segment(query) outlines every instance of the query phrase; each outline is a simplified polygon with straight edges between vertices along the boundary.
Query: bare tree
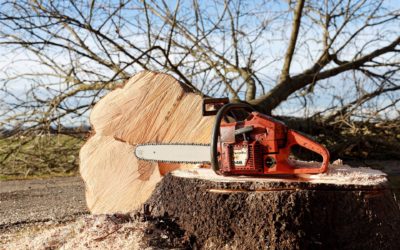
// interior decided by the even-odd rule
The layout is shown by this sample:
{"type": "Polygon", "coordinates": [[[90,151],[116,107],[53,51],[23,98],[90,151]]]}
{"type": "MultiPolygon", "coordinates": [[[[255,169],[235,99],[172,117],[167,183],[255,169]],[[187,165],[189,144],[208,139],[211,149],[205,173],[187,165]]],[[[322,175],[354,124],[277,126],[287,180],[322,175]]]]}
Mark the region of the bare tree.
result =
{"type": "Polygon", "coordinates": [[[346,118],[368,119],[380,117],[399,117],[400,17],[399,7],[393,2],[381,0],[375,1],[360,0],[290,1],[286,3],[265,0],[253,1],[236,0],[190,1],[141,0],[101,1],[72,1],[11,0],[3,2],[0,12],[0,37],[1,53],[7,64],[3,66],[1,76],[2,109],[0,115],[3,124],[20,125],[35,128],[46,128],[83,120],[91,106],[105,93],[122,83],[139,70],[146,69],[170,72],[195,90],[207,95],[216,96],[224,95],[236,100],[245,100],[267,113],[280,109],[288,114],[289,108],[298,107],[297,114],[309,116],[324,115],[330,121],[346,118]]]}

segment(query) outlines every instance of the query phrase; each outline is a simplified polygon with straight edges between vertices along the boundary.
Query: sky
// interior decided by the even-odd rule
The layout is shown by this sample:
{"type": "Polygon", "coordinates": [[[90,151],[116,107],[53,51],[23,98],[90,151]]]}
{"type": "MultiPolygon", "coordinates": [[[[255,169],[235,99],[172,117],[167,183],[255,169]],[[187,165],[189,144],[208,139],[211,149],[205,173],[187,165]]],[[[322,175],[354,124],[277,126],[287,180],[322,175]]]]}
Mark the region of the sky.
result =
{"type": "MultiPolygon", "coordinates": [[[[244,34],[242,37],[243,41],[251,36],[251,29],[263,22],[269,22],[259,39],[252,43],[243,42],[242,61],[248,57],[249,46],[252,46],[256,54],[254,65],[257,75],[263,82],[267,90],[272,87],[276,82],[283,64],[282,60],[290,33],[290,12],[286,1],[260,1],[245,1],[242,6],[234,6],[239,10],[244,11],[248,10],[250,14],[244,17],[239,24],[244,34]]],[[[290,99],[276,110],[275,114],[284,115],[303,116],[324,109],[331,103],[335,96],[349,96],[354,95],[354,83],[346,76],[340,75],[318,85],[314,88],[315,96],[307,95],[303,98],[290,99]],[[309,105],[307,110],[299,108],[304,101],[309,105]]],[[[47,72],[47,69],[37,62],[33,56],[25,50],[14,50],[9,47],[0,45],[0,84],[4,86],[2,79],[24,73],[25,75],[7,83],[7,89],[20,98],[33,98],[26,92],[33,86],[37,86],[30,79],[29,74],[47,72]]],[[[291,75],[301,72],[310,67],[321,51],[321,44],[320,39],[321,31],[312,26],[311,18],[315,16],[310,12],[310,17],[302,19],[301,35],[297,43],[296,55],[293,60],[291,71],[291,75]]],[[[392,39],[400,33],[400,26],[385,26],[377,28],[373,27],[369,28],[365,34],[361,34],[353,45],[341,53],[341,60],[349,60],[354,54],[354,49],[365,44],[371,34],[377,34],[383,37],[383,44],[392,39]]],[[[220,32],[210,34],[210,39],[213,43],[213,47],[218,51],[223,51],[233,43],[220,32]]],[[[110,77],[112,72],[99,65],[80,58],[74,62],[104,74],[105,78],[110,77]]],[[[222,12],[220,5],[215,7],[212,1],[201,1],[202,15],[212,15],[222,12]]],[[[40,97],[45,98],[63,89],[67,85],[61,84],[56,84],[37,92],[40,97]]],[[[71,55],[64,52],[57,54],[50,52],[56,62],[68,68],[68,63],[71,55]]],[[[65,123],[74,124],[87,123],[88,112],[82,115],[75,115],[66,118],[65,123]]],[[[141,34],[132,31],[128,38],[133,44],[141,45],[146,37],[141,34]]],[[[84,35],[87,45],[100,53],[101,49],[95,39],[84,35]]],[[[92,101],[88,98],[70,98],[68,101],[70,106],[75,106],[92,101]]],[[[134,23],[130,16],[135,17],[134,13],[138,11],[133,4],[123,12],[123,16],[134,23]]],[[[344,35],[339,41],[350,35],[352,31],[358,28],[362,23],[355,22],[343,31],[344,35]]],[[[4,102],[13,102],[12,96],[0,93],[1,102],[0,111],[5,109],[4,102]]],[[[193,14],[189,2],[185,1],[181,6],[187,9],[181,13],[183,21],[187,15],[193,14]]],[[[153,29],[167,30],[155,16],[152,20],[153,29]]],[[[44,76],[39,79],[43,83],[61,82],[54,77],[44,76]]],[[[395,9],[398,5],[398,1],[385,1],[384,8],[395,9]]],[[[129,61],[126,55],[116,55],[116,60],[129,61]]],[[[368,46],[366,51],[374,49],[380,43],[376,42],[368,46]]],[[[127,22],[125,26],[121,28],[122,32],[131,31],[127,22]]],[[[102,20],[102,15],[96,15],[95,25],[102,20]]],[[[176,1],[169,1],[171,10],[175,9],[176,1]]],[[[133,66],[129,72],[135,72],[139,69],[133,66]]],[[[95,10],[99,13],[105,13],[100,7],[95,10]]],[[[213,24],[213,20],[206,20],[209,26],[213,24]]],[[[176,33],[177,40],[182,38],[181,34],[176,33]]],[[[61,29],[59,34],[63,34],[66,30],[61,29]]],[[[386,100],[378,100],[382,105],[386,100]]],[[[110,11],[103,6],[105,12],[110,11]]],[[[15,34],[19,34],[16,29],[15,34]]]]}

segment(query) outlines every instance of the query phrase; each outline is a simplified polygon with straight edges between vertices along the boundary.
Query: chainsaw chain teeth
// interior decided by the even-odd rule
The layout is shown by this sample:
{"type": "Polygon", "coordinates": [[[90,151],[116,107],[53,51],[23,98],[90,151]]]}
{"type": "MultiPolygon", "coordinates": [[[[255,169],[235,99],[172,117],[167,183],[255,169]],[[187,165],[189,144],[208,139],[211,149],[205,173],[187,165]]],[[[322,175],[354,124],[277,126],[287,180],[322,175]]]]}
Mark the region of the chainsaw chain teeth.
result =
{"type": "MultiPolygon", "coordinates": [[[[148,159],[144,159],[140,157],[136,154],[136,151],[134,151],[135,156],[140,160],[156,163],[160,162],[163,163],[170,163],[189,164],[195,164],[210,163],[210,161],[168,161],[162,160],[148,159]]],[[[137,144],[136,146],[158,145],[175,145],[194,146],[210,146],[210,144],[202,143],[144,143],[142,144],[137,144]]]]}

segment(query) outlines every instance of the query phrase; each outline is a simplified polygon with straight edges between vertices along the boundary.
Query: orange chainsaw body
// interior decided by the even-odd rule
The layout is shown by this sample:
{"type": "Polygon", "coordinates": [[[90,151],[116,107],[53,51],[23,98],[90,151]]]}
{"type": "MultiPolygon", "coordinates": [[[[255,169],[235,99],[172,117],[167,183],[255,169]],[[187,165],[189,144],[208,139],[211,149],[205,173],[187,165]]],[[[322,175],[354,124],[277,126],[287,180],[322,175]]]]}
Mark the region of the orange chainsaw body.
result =
{"type": "Polygon", "coordinates": [[[228,103],[223,106],[217,111],[211,142],[211,165],[215,172],[224,175],[259,175],[282,174],[313,174],[326,172],[329,164],[329,153],[326,148],[306,136],[288,128],[284,123],[264,114],[255,111],[250,105],[242,103],[228,103]],[[322,157],[322,161],[320,165],[312,164],[296,164],[296,161],[290,159],[291,149],[295,144],[316,153],[322,157]],[[248,112],[247,118],[241,121],[229,122],[223,122],[229,112],[234,109],[242,109],[248,112]]]}
{"type": "Polygon", "coordinates": [[[321,173],[326,171],[329,163],[329,154],[326,148],[301,134],[287,128],[285,124],[266,115],[256,112],[252,112],[245,121],[220,124],[220,141],[218,149],[219,155],[219,170],[221,174],[230,175],[253,175],[276,174],[292,174],[321,173]],[[308,149],[322,156],[323,160],[322,164],[318,167],[305,167],[296,166],[293,161],[289,159],[291,147],[297,145],[308,149]],[[245,134],[234,135],[236,130],[246,127],[253,127],[252,131],[245,134]]]}

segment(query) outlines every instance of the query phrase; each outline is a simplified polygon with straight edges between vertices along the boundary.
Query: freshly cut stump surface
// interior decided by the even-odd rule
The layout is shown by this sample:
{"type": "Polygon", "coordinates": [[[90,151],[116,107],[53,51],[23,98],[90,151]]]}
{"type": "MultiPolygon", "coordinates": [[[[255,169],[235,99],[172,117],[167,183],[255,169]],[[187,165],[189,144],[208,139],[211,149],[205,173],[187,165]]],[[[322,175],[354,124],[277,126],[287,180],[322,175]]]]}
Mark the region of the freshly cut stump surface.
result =
{"type": "Polygon", "coordinates": [[[202,117],[202,97],[186,86],[167,74],[144,71],[133,76],[123,87],[115,89],[102,98],[95,106],[90,115],[90,122],[93,128],[92,135],[80,150],[80,173],[85,183],[86,202],[90,212],[96,214],[123,212],[125,213],[141,207],[143,203],[149,198],[153,190],[164,174],[175,169],[186,168],[193,168],[193,165],[157,163],[138,160],[133,153],[137,144],[148,143],[209,143],[214,117],[202,117]]]}
{"type": "Polygon", "coordinates": [[[188,234],[195,238],[196,244],[205,249],[368,249],[397,249],[400,243],[400,211],[388,186],[386,177],[383,172],[366,168],[351,168],[347,166],[337,166],[331,165],[328,173],[310,176],[294,177],[257,178],[245,177],[224,177],[216,175],[211,169],[177,170],[166,176],[159,184],[149,202],[154,208],[153,213],[161,215],[166,213],[170,216],[178,218],[178,223],[188,234]]]}

